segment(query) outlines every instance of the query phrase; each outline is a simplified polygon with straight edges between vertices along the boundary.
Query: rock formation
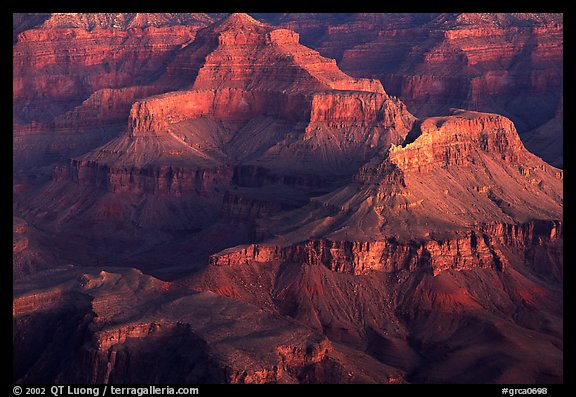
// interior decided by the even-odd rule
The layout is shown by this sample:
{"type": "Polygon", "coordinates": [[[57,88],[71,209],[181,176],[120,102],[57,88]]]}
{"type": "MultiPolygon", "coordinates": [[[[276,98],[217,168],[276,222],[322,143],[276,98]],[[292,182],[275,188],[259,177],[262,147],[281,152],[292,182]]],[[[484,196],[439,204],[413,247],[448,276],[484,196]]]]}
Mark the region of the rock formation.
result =
{"type": "Polygon", "coordinates": [[[214,160],[226,159],[234,165],[265,164],[265,168],[277,168],[276,173],[294,173],[320,174],[349,173],[350,167],[359,166],[375,152],[402,138],[410,128],[412,117],[399,102],[388,96],[378,81],[352,78],[339,71],[334,60],[320,57],[318,53],[298,44],[298,35],[292,31],[274,28],[259,22],[244,14],[236,14],[198,33],[196,40],[167,67],[166,76],[161,77],[159,81],[184,76],[192,82],[191,89],[154,96],[135,102],[130,112],[129,133],[135,139],[162,139],[169,136],[183,145],[184,156],[191,154],[215,152],[214,160]],[[201,128],[205,119],[216,121],[215,130],[209,134],[217,134],[221,144],[205,148],[190,131],[201,128]],[[246,131],[260,130],[256,148],[248,146],[245,137],[246,131]],[[315,172],[307,171],[306,156],[315,156],[315,172]],[[336,157],[333,152],[338,148],[345,155],[336,157]],[[339,131],[345,128],[347,136],[341,137],[339,131]],[[225,129],[218,128],[218,123],[224,123],[225,129]],[[349,162],[342,162],[341,158],[349,158],[349,162]],[[203,54],[199,63],[198,54],[203,54]]]}
{"type": "Polygon", "coordinates": [[[537,365],[517,366],[514,360],[531,355],[530,351],[502,342],[506,358],[498,359],[495,340],[519,340],[527,329],[532,329],[536,317],[543,315],[555,323],[554,330],[540,328],[540,336],[533,336],[541,347],[551,335],[559,335],[562,311],[547,314],[542,301],[558,306],[559,290],[563,277],[562,252],[562,171],[549,166],[524,148],[511,121],[501,116],[476,112],[456,111],[452,116],[428,118],[417,123],[402,145],[394,146],[381,158],[376,158],[360,170],[352,183],[327,195],[313,199],[311,204],[273,219],[270,225],[260,227],[275,236],[262,243],[230,248],[212,256],[207,267],[188,279],[191,286],[278,311],[324,333],[333,341],[353,346],[388,364],[407,370],[404,380],[442,382],[555,382],[562,378],[557,368],[562,350],[548,351],[541,362],[548,370],[541,372],[537,365]],[[497,360],[491,369],[480,369],[484,360],[497,360]],[[508,318],[510,311],[523,312],[517,320],[508,318]],[[496,312],[506,323],[491,319],[496,312]],[[440,334],[430,335],[429,329],[443,330],[440,334]],[[446,376],[436,371],[437,367],[446,368],[446,376]],[[474,355],[474,360],[463,359],[468,353],[474,355]],[[482,351],[475,351],[475,345],[484,346],[482,351]],[[458,367],[465,361],[467,370],[458,367]],[[419,341],[409,343],[408,336],[419,341]],[[385,291],[384,296],[374,291],[385,291]]]}
{"type": "Polygon", "coordinates": [[[421,13],[397,14],[328,14],[320,18],[312,14],[285,14],[272,16],[274,23],[291,28],[301,33],[304,42],[319,50],[323,55],[336,58],[341,69],[353,76],[370,76],[381,80],[389,93],[402,99],[414,114],[421,117],[443,114],[449,108],[455,107],[502,114],[512,119],[530,150],[554,166],[562,166],[562,122],[547,126],[548,135],[553,144],[529,139],[536,129],[552,120],[562,105],[563,14],[521,13],[479,13],[445,14],[421,13]]]}
{"type": "MultiPolygon", "coordinates": [[[[452,116],[430,118],[418,121],[402,145],[394,146],[381,157],[377,157],[360,170],[351,184],[321,197],[314,198],[310,206],[301,210],[303,220],[309,221],[311,210],[324,220],[314,225],[312,235],[327,235],[344,240],[347,235],[369,240],[382,234],[405,238],[437,236],[449,236],[455,231],[472,228],[481,223],[496,222],[515,224],[537,219],[562,220],[563,202],[563,172],[547,164],[524,148],[511,121],[499,115],[456,110],[452,116]]],[[[310,233],[291,227],[291,235],[298,239],[310,233]]]]}
{"type": "Polygon", "coordinates": [[[68,267],[47,272],[28,281],[25,286],[18,286],[15,292],[13,311],[17,336],[14,347],[23,353],[15,358],[15,378],[18,382],[145,383],[250,383],[387,382],[393,382],[402,372],[376,362],[368,356],[356,353],[356,362],[352,361],[345,348],[332,345],[325,336],[287,318],[272,314],[246,303],[222,297],[210,292],[196,293],[146,275],[135,269],[113,269],[91,272],[68,267]],[[358,366],[365,366],[367,371],[355,375],[350,371],[358,366]],[[49,345],[32,346],[48,338],[49,345]],[[54,356],[66,357],[55,365],[54,356]]]}
{"type": "Polygon", "coordinates": [[[196,30],[212,22],[212,18],[202,14],[80,14],[16,15],[13,61],[14,76],[13,80],[14,148],[14,164],[16,170],[66,161],[69,157],[94,149],[119,134],[125,123],[131,103],[140,97],[167,91],[167,87],[144,87],[156,78],[176,52],[192,40],[196,30]]]}
{"type": "MultiPolygon", "coordinates": [[[[444,89],[449,76],[465,81],[474,68],[484,80],[502,59],[513,77],[531,54],[541,54],[542,75],[553,76],[558,40],[550,34],[558,16],[480,14],[327,15],[323,21],[315,15],[270,14],[271,26],[246,14],[42,14],[14,17],[15,63],[21,70],[14,73],[15,156],[13,257],[14,383],[563,383],[563,172],[528,151],[510,116],[455,108],[446,115],[416,118],[376,80],[351,76],[341,71],[336,62],[303,45],[293,27],[340,61],[374,76],[384,69],[372,69],[383,50],[390,55],[381,65],[423,57],[423,90],[436,78],[446,105],[459,96],[444,89]],[[65,89],[55,90],[50,79],[55,78],[65,89]],[[550,54],[548,69],[543,54],[550,54]]],[[[523,137],[538,146],[551,132],[545,125],[523,137]]],[[[558,126],[561,110],[549,124],[558,126]]],[[[467,84],[452,87],[466,92],[467,84]]]]}
{"type": "Polygon", "coordinates": [[[127,229],[127,233],[144,234],[144,238],[156,235],[164,241],[173,237],[161,236],[164,231],[199,230],[217,221],[227,192],[244,184],[250,169],[267,176],[258,183],[269,185],[283,184],[293,188],[293,195],[307,196],[326,180],[344,180],[376,153],[402,141],[412,126],[414,118],[400,101],[388,96],[379,81],[349,77],[338,69],[335,62],[300,44],[296,33],[264,24],[244,14],[236,14],[197,32],[195,40],[178,54],[155,83],[144,87],[98,91],[65,118],[75,124],[74,120],[111,119],[115,113],[121,114],[132,99],[126,131],[95,150],[74,158],[66,165],[55,167],[53,182],[21,209],[24,213],[41,215],[37,219],[52,231],[68,223],[66,230],[81,229],[87,221],[99,224],[91,238],[106,239],[112,229],[127,229]],[[167,87],[178,81],[185,89],[133,100],[156,87],[167,87]],[[61,217],[47,219],[41,214],[48,206],[61,217]],[[127,199],[118,193],[132,194],[132,208],[125,206],[127,199]],[[106,102],[108,107],[91,105],[106,102]],[[63,212],[64,206],[73,210],[63,212]]]}

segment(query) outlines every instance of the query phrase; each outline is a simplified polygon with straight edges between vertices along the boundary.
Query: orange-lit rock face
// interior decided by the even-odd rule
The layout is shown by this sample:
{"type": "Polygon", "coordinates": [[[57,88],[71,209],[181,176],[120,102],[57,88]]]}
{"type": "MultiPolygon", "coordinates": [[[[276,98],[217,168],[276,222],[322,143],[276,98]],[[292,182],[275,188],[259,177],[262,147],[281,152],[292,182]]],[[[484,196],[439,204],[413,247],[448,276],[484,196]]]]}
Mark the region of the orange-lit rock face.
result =
{"type": "Polygon", "coordinates": [[[297,33],[284,29],[276,29],[255,20],[248,16],[233,16],[200,33],[192,45],[197,51],[189,51],[189,57],[184,53],[168,67],[168,75],[185,72],[187,64],[193,64],[197,72],[191,91],[177,92],[154,97],[135,104],[131,112],[131,127],[138,133],[144,131],[160,131],[181,120],[205,117],[246,121],[258,115],[264,114],[296,122],[318,121],[333,122],[356,120],[368,124],[375,123],[382,114],[382,105],[388,98],[379,82],[374,80],[351,78],[340,71],[334,60],[321,57],[317,52],[299,44],[297,33]],[[197,52],[207,52],[201,64],[195,65],[197,52]],[[328,94],[315,94],[316,91],[328,91],[328,94]]]}
{"type": "Polygon", "coordinates": [[[368,14],[328,15],[321,18],[308,14],[284,14],[277,19],[279,24],[300,31],[303,42],[310,43],[324,55],[336,58],[341,69],[354,76],[373,77],[381,80],[389,93],[402,99],[413,113],[421,117],[443,114],[450,106],[503,114],[512,118],[529,149],[555,166],[562,165],[562,124],[548,125],[548,139],[544,139],[538,128],[554,119],[557,112],[562,109],[563,47],[563,14],[507,13],[492,14],[484,13],[444,14],[422,13],[417,14],[368,14]]]}
{"type": "Polygon", "coordinates": [[[395,273],[401,271],[415,272],[424,270],[435,275],[447,270],[468,270],[476,268],[504,271],[508,261],[502,252],[502,248],[519,247],[523,249],[531,245],[545,246],[556,243],[562,236],[562,224],[556,221],[532,222],[517,227],[500,223],[483,225],[476,231],[468,231],[464,237],[447,240],[412,241],[404,242],[392,238],[384,241],[361,242],[355,241],[332,241],[326,240],[310,241],[283,248],[277,246],[257,245],[253,244],[245,248],[223,252],[211,257],[210,264],[216,266],[260,266],[267,263],[305,263],[311,266],[324,266],[333,271],[358,275],[376,272],[395,273]]]}
{"type": "MultiPolygon", "coordinates": [[[[402,103],[387,96],[379,81],[349,77],[339,70],[334,60],[321,57],[317,52],[299,44],[297,34],[285,29],[278,29],[255,20],[247,15],[234,15],[198,32],[194,41],[176,55],[163,74],[147,91],[153,93],[155,85],[166,86],[179,80],[184,89],[138,99],[145,91],[132,93],[133,102],[130,110],[126,134],[108,144],[106,148],[83,156],[81,167],[100,167],[101,172],[129,175],[125,168],[131,168],[134,161],[141,168],[145,166],[171,168],[173,161],[180,163],[184,173],[211,172],[215,168],[234,166],[244,159],[281,174],[291,173],[325,175],[350,173],[378,151],[400,141],[410,128],[413,118],[402,103]],[[243,127],[262,120],[263,125],[253,127],[262,131],[256,146],[245,140],[243,127]],[[190,126],[204,123],[209,119],[213,126],[204,133],[201,126],[190,137],[190,126]],[[206,153],[208,141],[216,156],[206,153]]],[[[125,186],[113,191],[138,191],[142,189],[125,186]]],[[[132,176],[123,179],[126,184],[139,183],[132,176]]],[[[71,167],[69,172],[58,172],[61,176],[75,173],[76,167],[71,167]]],[[[71,177],[81,184],[89,178],[71,177]]]]}
{"type": "Polygon", "coordinates": [[[237,122],[245,122],[260,115],[265,114],[293,121],[305,120],[307,101],[301,96],[291,96],[278,92],[258,92],[232,88],[225,88],[218,90],[186,91],[166,94],[142,100],[133,104],[130,112],[129,127],[134,135],[149,133],[161,133],[167,130],[171,124],[190,119],[206,117],[237,122]]]}
{"type": "Polygon", "coordinates": [[[507,163],[521,163],[525,160],[522,156],[525,150],[511,121],[501,116],[484,114],[462,114],[449,117],[426,118],[420,126],[421,134],[414,142],[407,145],[403,148],[397,147],[390,150],[389,160],[403,170],[417,169],[421,172],[435,167],[464,166],[470,165],[473,151],[480,150],[500,157],[507,163]]]}
{"type": "Polygon", "coordinates": [[[42,121],[49,119],[49,115],[42,116],[43,109],[26,107],[26,102],[39,104],[48,102],[61,103],[64,109],[72,109],[66,102],[73,104],[86,97],[92,92],[105,88],[116,88],[141,84],[146,84],[152,74],[156,72],[175,50],[193,39],[195,30],[181,26],[168,28],[151,28],[122,31],[108,29],[99,31],[95,34],[81,29],[38,29],[26,31],[20,34],[14,49],[14,59],[13,64],[15,73],[13,84],[15,105],[23,104],[24,109],[16,108],[17,114],[23,114],[30,118],[42,121]],[[38,113],[38,117],[33,117],[34,113],[38,113]]]}
{"type": "MultiPolygon", "coordinates": [[[[506,223],[527,222],[534,218],[559,220],[562,216],[563,194],[563,172],[550,166],[527,151],[522,144],[511,121],[501,116],[475,112],[456,111],[452,116],[428,118],[417,123],[402,145],[394,145],[381,157],[376,157],[360,169],[351,184],[321,197],[316,197],[308,208],[320,218],[311,226],[285,227],[279,222],[276,234],[283,230],[291,230],[286,241],[302,240],[302,234],[327,235],[337,240],[346,239],[346,235],[361,236],[368,241],[376,240],[383,234],[407,238],[436,236],[444,239],[462,228],[470,228],[487,220],[506,223]]],[[[296,212],[294,224],[311,218],[303,212],[296,212]]]]}

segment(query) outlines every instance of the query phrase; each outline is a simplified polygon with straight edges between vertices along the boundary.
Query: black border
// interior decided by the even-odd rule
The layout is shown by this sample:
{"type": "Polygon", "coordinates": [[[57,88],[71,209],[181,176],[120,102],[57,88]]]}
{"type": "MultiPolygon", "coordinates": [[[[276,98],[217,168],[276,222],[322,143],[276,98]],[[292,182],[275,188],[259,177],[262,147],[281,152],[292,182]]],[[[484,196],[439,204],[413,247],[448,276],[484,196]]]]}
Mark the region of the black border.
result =
{"type": "MultiPolygon", "coordinates": [[[[273,1],[264,2],[244,1],[223,1],[195,2],[164,0],[159,2],[141,0],[137,2],[123,3],[107,1],[90,2],[64,1],[39,4],[35,2],[12,4],[10,13],[4,13],[3,27],[6,31],[4,36],[6,68],[10,67],[8,63],[12,56],[11,50],[8,46],[12,23],[11,13],[53,11],[64,12],[167,12],[320,12],[511,12],[558,12],[564,14],[564,38],[565,42],[564,69],[569,72],[564,76],[564,91],[568,87],[574,70],[574,55],[572,51],[572,15],[566,11],[570,2],[550,1],[534,3],[502,2],[431,2],[407,4],[403,2],[368,1],[358,2],[331,1],[328,8],[326,3],[301,2],[295,1],[284,3],[273,1]]],[[[564,295],[564,385],[535,385],[535,387],[547,387],[549,396],[565,395],[564,388],[575,384],[574,353],[576,353],[574,342],[573,312],[570,303],[574,301],[574,288],[564,288],[564,295]]],[[[502,395],[502,387],[515,388],[533,387],[529,385],[445,385],[410,385],[408,392],[440,393],[460,396],[473,388],[485,396],[502,395]]],[[[569,149],[576,147],[568,143],[572,139],[571,134],[564,134],[568,139],[564,144],[564,199],[569,203],[564,210],[564,230],[569,242],[572,234],[572,221],[574,217],[572,179],[574,162],[569,149]]],[[[6,329],[12,329],[11,312],[9,315],[12,285],[2,288],[2,315],[6,329]]],[[[238,392],[238,389],[231,389],[226,385],[198,385],[201,395],[224,392],[238,392]]],[[[572,265],[573,250],[565,250],[564,255],[565,271],[564,280],[572,281],[574,272],[572,265]]],[[[242,392],[269,394],[273,389],[269,386],[242,385],[242,392]]],[[[12,362],[13,352],[11,347],[9,371],[5,372],[7,386],[2,388],[7,395],[12,395],[12,362]]],[[[2,159],[4,167],[12,173],[12,159],[7,153],[2,159]]],[[[571,109],[572,95],[564,95],[564,109],[571,109]]],[[[573,131],[571,118],[564,118],[564,131],[573,131]]],[[[391,385],[378,385],[393,388],[385,390],[395,394],[407,391],[391,385]]],[[[4,108],[5,120],[13,120],[9,105],[4,108]]],[[[300,385],[309,391],[318,390],[319,385],[300,385]]],[[[346,394],[354,390],[348,388],[340,390],[346,394]]],[[[7,150],[12,146],[8,143],[2,146],[7,150]]],[[[11,283],[11,278],[5,276],[6,283],[11,283]]],[[[11,94],[6,93],[6,99],[11,94]]],[[[356,385],[364,387],[369,385],[356,385]]]]}

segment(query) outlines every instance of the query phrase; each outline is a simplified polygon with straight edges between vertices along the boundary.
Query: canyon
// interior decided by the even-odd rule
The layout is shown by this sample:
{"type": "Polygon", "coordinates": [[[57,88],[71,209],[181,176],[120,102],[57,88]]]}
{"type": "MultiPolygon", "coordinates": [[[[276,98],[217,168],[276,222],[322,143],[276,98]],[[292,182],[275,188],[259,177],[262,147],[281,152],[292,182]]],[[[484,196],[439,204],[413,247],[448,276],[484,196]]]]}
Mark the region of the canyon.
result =
{"type": "Polygon", "coordinates": [[[442,115],[450,108],[460,108],[501,114],[513,120],[524,142],[530,150],[554,166],[562,167],[562,144],[563,130],[561,116],[563,105],[563,15],[535,13],[392,13],[370,14],[355,13],[351,14],[330,14],[321,18],[313,14],[276,14],[266,16],[281,26],[286,26],[301,32],[304,42],[316,48],[324,55],[336,59],[342,70],[351,75],[380,79],[389,93],[402,99],[416,116],[423,117],[442,115]],[[541,128],[544,124],[546,133],[541,128]]]}
{"type": "Polygon", "coordinates": [[[13,149],[13,378],[15,383],[497,383],[546,384],[563,382],[563,186],[562,155],[562,16],[557,14],[325,14],[116,14],[13,14],[13,149]]]}

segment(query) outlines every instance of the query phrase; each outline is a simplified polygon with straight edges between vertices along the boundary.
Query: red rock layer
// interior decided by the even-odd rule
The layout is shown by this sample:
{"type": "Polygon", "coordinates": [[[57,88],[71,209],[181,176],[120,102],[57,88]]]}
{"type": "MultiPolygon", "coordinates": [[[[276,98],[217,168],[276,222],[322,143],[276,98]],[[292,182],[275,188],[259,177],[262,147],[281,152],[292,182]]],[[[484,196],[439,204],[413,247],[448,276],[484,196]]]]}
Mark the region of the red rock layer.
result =
{"type": "Polygon", "coordinates": [[[64,161],[71,156],[80,154],[99,146],[118,134],[125,125],[131,103],[139,97],[166,91],[168,82],[152,87],[144,86],[157,78],[176,51],[194,39],[195,31],[212,21],[208,16],[189,14],[52,14],[36,16],[22,16],[13,48],[13,110],[15,122],[19,124],[40,123],[39,135],[27,133],[27,128],[15,125],[14,162],[17,167],[40,166],[64,161]]]}
{"type": "Polygon", "coordinates": [[[414,272],[424,270],[429,271],[435,276],[446,270],[469,270],[475,268],[489,268],[504,272],[508,261],[501,250],[512,247],[518,247],[524,249],[551,244],[562,238],[562,224],[558,221],[541,221],[519,225],[501,224],[501,223],[482,225],[479,230],[466,232],[464,237],[442,241],[398,241],[392,238],[384,241],[360,242],[322,240],[304,242],[285,247],[254,244],[242,249],[231,249],[213,256],[210,260],[211,266],[257,266],[271,262],[288,263],[304,263],[311,266],[325,266],[332,271],[357,275],[365,274],[373,271],[391,273],[402,271],[414,272]]]}
{"type": "MultiPolygon", "coordinates": [[[[257,21],[245,14],[234,14],[210,27],[199,31],[196,40],[178,55],[158,80],[158,84],[178,78],[183,85],[190,84],[190,89],[166,93],[136,100],[131,107],[127,134],[111,142],[101,149],[82,157],[82,164],[100,164],[102,169],[110,169],[110,173],[120,174],[134,162],[139,166],[169,168],[176,162],[194,173],[199,169],[211,169],[235,165],[242,160],[270,169],[279,174],[338,174],[349,173],[379,150],[399,141],[408,131],[413,119],[400,102],[387,96],[379,81],[352,78],[341,72],[334,61],[320,56],[317,52],[298,44],[298,34],[285,29],[277,29],[257,21]],[[259,146],[255,146],[239,135],[247,133],[250,123],[257,123],[260,118],[263,124],[253,126],[261,130],[259,140],[252,138],[259,146]],[[313,156],[316,163],[312,169],[308,163],[313,156]],[[199,130],[190,137],[191,127],[199,130]]],[[[135,178],[125,178],[129,184],[135,178]]],[[[82,183],[83,178],[72,177],[82,183]]]]}
{"type": "MultiPolygon", "coordinates": [[[[15,376],[24,383],[53,380],[88,383],[119,383],[152,380],[161,383],[286,383],[355,382],[369,379],[373,382],[387,382],[389,377],[398,377],[399,371],[374,362],[375,366],[362,374],[341,378],[342,373],[349,373],[355,366],[342,353],[342,348],[332,345],[326,337],[288,318],[265,312],[252,305],[221,297],[209,292],[192,293],[174,284],[160,281],[133,269],[82,273],[76,269],[59,270],[33,281],[38,288],[43,283],[44,291],[22,291],[19,284],[12,307],[17,330],[16,347],[22,351],[28,342],[41,343],[38,347],[43,354],[23,356],[15,361],[15,376]],[[59,350],[72,351],[69,360],[53,361],[59,350]],[[44,327],[35,328],[35,324],[43,319],[44,327]],[[50,371],[37,370],[50,365],[50,371]]],[[[363,360],[371,361],[365,354],[363,360]]]]}
{"type": "Polygon", "coordinates": [[[82,130],[94,126],[101,127],[112,126],[121,124],[124,126],[131,107],[133,102],[139,98],[148,96],[158,92],[160,88],[152,86],[134,86],[123,88],[106,88],[98,90],[93,93],[77,107],[55,118],[52,123],[47,124],[52,128],[59,131],[69,130],[74,131],[82,130]]]}
{"type": "MultiPolygon", "coordinates": [[[[388,29],[381,26],[378,39],[346,51],[341,62],[343,68],[348,71],[357,66],[362,69],[363,75],[371,75],[366,68],[372,68],[373,73],[379,73],[387,87],[411,105],[422,106],[426,100],[434,106],[444,103],[461,107],[467,99],[470,104],[484,105],[488,95],[501,96],[502,100],[521,94],[513,92],[526,87],[513,79],[527,79],[532,94],[543,95],[542,99],[551,93],[553,88],[540,85],[545,81],[549,84],[561,84],[562,34],[562,16],[557,14],[461,14],[453,16],[440,15],[422,27],[412,25],[411,29],[388,29]],[[419,38],[419,33],[425,35],[414,50],[392,58],[385,59],[379,63],[370,61],[380,52],[386,53],[400,46],[399,40],[413,40],[419,38]],[[460,81],[469,87],[460,92],[465,96],[458,96],[458,91],[450,91],[450,81],[460,81]],[[420,80],[422,90],[417,89],[417,73],[430,81],[420,80]],[[402,92],[398,92],[398,81],[403,81],[402,92]],[[418,63],[410,63],[418,56],[423,57],[418,63]],[[388,79],[384,78],[384,74],[393,75],[388,79]],[[426,88],[432,94],[426,97],[426,88]]],[[[530,118],[530,109],[526,108],[524,114],[530,118]]]]}
{"type": "Polygon", "coordinates": [[[130,111],[129,128],[134,135],[151,132],[161,133],[169,128],[170,124],[190,119],[206,117],[237,122],[245,122],[260,115],[265,114],[283,118],[292,121],[304,119],[307,111],[305,98],[297,96],[290,96],[276,92],[264,92],[246,91],[239,89],[225,88],[220,90],[186,91],[166,94],[145,99],[134,103],[130,111]]]}
{"type": "MultiPolygon", "coordinates": [[[[212,49],[202,60],[192,87],[193,91],[168,94],[152,98],[141,104],[136,104],[132,114],[133,126],[143,119],[148,123],[145,128],[152,131],[165,129],[170,124],[181,120],[206,116],[222,119],[248,120],[258,114],[265,114],[285,118],[291,121],[326,121],[319,118],[317,107],[326,107],[332,110],[333,114],[323,116],[338,121],[338,117],[358,117],[368,122],[376,121],[375,113],[379,112],[383,102],[388,99],[380,83],[372,80],[350,78],[338,69],[334,60],[321,57],[317,52],[298,44],[298,34],[284,29],[274,29],[257,21],[246,15],[234,14],[209,29],[200,32],[194,45],[197,50],[189,55],[194,58],[197,53],[212,49]],[[314,91],[337,89],[338,93],[328,93],[324,96],[315,96],[314,91]],[[364,101],[371,102],[367,106],[373,114],[363,114],[364,101]],[[372,98],[363,99],[362,92],[371,92],[372,98]],[[343,102],[342,108],[338,109],[334,104],[343,102]],[[355,97],[360,102],[360,106],[355,104],[355,97]],[[152,117],[159,120],[152,124],[152,117]],[[352,108],[347,104],[354,103],[352,108]]],[[[168,69],[168,75],[173,75],[185,61],[181,55],[168,69]]]]}
{"type": "MultiPolygon", "coordinates": [[[[34,224],[15,219],[13,251],[17,282],[14,289],[14,381],[25,383],[381,383],[397,382],[544,383],[562,382],[562,245],[563,173],[527,152],[509,118],[485,113],[458,111],[450,116],[414,120],[400,101],[387,95],[378,81],[352,78],[339,71],[335,63],[298,44],[298,34],[266,25],[237,13],[202,31],[167,64],[165,72],[150,85],[99,89],[80,104],[52,121],[62,129],[95,122],[104,130],[124,117],[129,129],[118,138],[55,169],[54,181],[41,190],[14,188],[22,202],[16,209],[34,224]],[[33,276],[42,266],[34,252],[37,242],[60,258],[98,267],[87,272],[72,266],[52,270],[33,276]],[[136,270],[106,268],[105,263],[133,264],[176,281],[162,281],[136,270]],[[364,163],[351,183],[344,186],[326,183],[350,174],[364,163]],[[255,235],[264,242],[219,249],[254,240],[255,235]],[[182,91],[162,91],[174,85],[182,91]]],[[[140,17],[96,19],[61,14],[49,22],[60,29],[101,29],[126,32],[161,21],[140,17]]],[[[466,60],[462,53],[442,47],[426,55],[429,66],[458,66],[466,60]]],[[[466,40],[492,33],[468,28],[459,33],[442,33],[448,41],[466,40]]],[[[409,28],[413,20],[398,16],[393,25],[398,31],[409,28]]],[[[35,133],[46,127],[38,123],[22,126],[20,132],[35,133]]],[[[481,52],[469,51],[476,64],[484,63],[481,52]]]]}
{"type": "MultiPolygon", "coordinates": [[[[563,22],[561,14],[510,13],[465,13],[457,14],[330,14],[321,17],[311,14],[285,14],[270,17],[275,23],[300,31],[304,41],[308,41],[324,55],[336,58],[344,71],[354,76],[371,76],[381,80],[389,93],[402,99],[414,114],[422,117],[444,113],[450,106],[503,114],[513,119],[524,139],[535,129],[551,120],[561,105],[562,92],[563,22]]],[[[557,143],[553,152],[544,144],[529,146],[535,153],[554,165],[561,165],[562,144],[557,143]]],[[[554,127],[553,141],[561,143],[562,125],[554,127]]]]}
{"type": "Polygon", "coordinates": [[[452,240],[401,241],[393,239],[365,242],[314,240],[281,247],[268,244],[257,244],[229,249],[213,256],[209,265],[200,272],[187,278],[187,283],[196,290],[206,290],[287,315],[314,329],[321,330],[331,340],[367,352],[382,363],[401,367],[407,371],[406,380],[410,382],[443,382],[459,380],[471,382],[502,382],[513,379],[530,383],[546,377],[540,366],[546,367],[552,383],[562,378],[560,350],[550,347],[549,341],[562,334],[558,316],[561,311],[560,296],[552,285],[559,285],[561,270],[562,225],[554,221],[537,221],[520,225],[496,224],[483,225],[452,240]],[[542,316],[554,320],[551,328],[534,328],[534,320],[542,316]],[[531,354],[533,343],[542,349],[539,354],[531,354]],[[548,270],[537,269],[541,260],[548,264],[548,270]],[[494,361],[503,351],[509,359],[494,361]],[[520,362],[510,357],[525,357],[520,362]],[[553,306],[555,314],[547,312],[553,306]],[[484,359],[494,364],[486,366],[484,359]],[[449,372],[438,371],[438,366],[449,372]],[[430,329],[439,330],[431,334],[430,329]]]}
{"type": "MultiPolygon", "coordinates": [[[[470,166],[474,164],[473,155],[477,152],[484,152],[500,161],[520,167],[519,171],[528,176],[529,172],[520,170],[523,167],[528,167],[533,164],[538,164],[540,169],[553,170],[554,167],[549,166],[527,151],[521,141],[514,125],[511,120],[499,115],[453,109],[451,116],[427,118],[418,123],[402,145],[392,147],[387,157],[400,169],[407,171],[417,170],[419,172],[425,172],[439,167],[446,168],[456,165],[470,166]]],[[[561,179],[562,172],[558,171],[554,174],[561,179]]]]}
{"type": "Polygon", "coordinates": [[[426,118],[419,126],[421,134],[415,141],[403,147],[395,146],[389,152],[389,160],[400,169],[407,172],[417,169],[420,173],[437,167],[468,166],[473,165],[472,152],[479,149],[499,158],[505,162],[515,164],[524,164],[526,160],[525,150],[519,138],[514,125],[510,120],[498,115],[466,113],[462,112],[451,117],[426,118]]]}
{"type": "Polygon", "coordinates": [[[151,28],[123,31],[102,29],[95,34],[82,29],[44,28],[28,30],[20,34],[13,51],[14,58],[13,65],[15,73],[13,84],[16,115],[27,120],[50,120],[49,109],[41,109],[42,104],[55,103],[51,106],[59,105],[64,109],[68,109],[99,89],[129,86],[148,82],[174,52],[194,37],[194,29],[182,26],[174,26],[170,28],[151,28]]]}
{"type": "Polygon", "coordinates": [[[353,183],[326,195],[314,198],[308,208],[294,212],[291,222],[277,222],[268,226],[283,244],[290,244],[306,238],[328,237],[337,240],[373,241],[387,235],[408,239],[434,236],[442,240],[449,238],[457,231],[468,230],[485,222],[522,223],[535,219],[562,220],[563,198],[563,173],[530,153],[524,148],[511,121],[501,116],[475,112],[456,111],[452,116],[431,118],[419,121],[401,146],[392,146],[390,150],[363,166],[355,176],[353,183]]]}

